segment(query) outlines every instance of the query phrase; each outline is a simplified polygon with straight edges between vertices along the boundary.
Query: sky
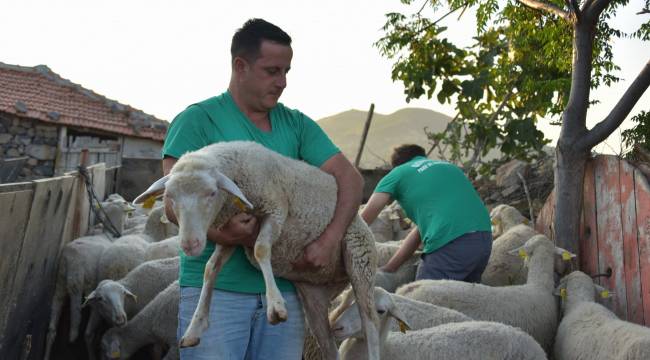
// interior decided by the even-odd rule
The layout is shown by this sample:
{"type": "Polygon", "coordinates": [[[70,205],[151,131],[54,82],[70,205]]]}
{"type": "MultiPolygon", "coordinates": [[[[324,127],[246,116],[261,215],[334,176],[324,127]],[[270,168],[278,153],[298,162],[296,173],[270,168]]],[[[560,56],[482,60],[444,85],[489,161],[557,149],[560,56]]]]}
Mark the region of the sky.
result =
{"type": "MultiPolygon", "coordinates": [[[[249,18],[261,17],[281,27],[293,38],[294,55],[287,85],[281,100],[287,106],[299,109],[315,120],[351,109],[366,111],[373,102],[376,113],[389,114],[405,107],[423,107],[454,116],[453,106],[440,104],[435,100],[420,99],[406,103],[402,85],[390,79],[392,61],[382,57],[374,44],[381,36],[386,13],[395,11],[409,13],[417,11],[422,2],[408,7],[395,0],[247,1],[95,0],[0,0],[0,62],[24,66],[46,65],[63,77],[105,96],[169,121],[188,105],[226,91],[230,76],[230,42],[233,33],[249,18]]],[[[650,57],[650,44],[630,39],[614,41],[614,60],[622,69],[619,75],[625,80],[610,88],[599,89],[591,95],[602,102],[591,109],[588,118],[588,128],[603,119],[650,57]]],[[[474,32],[471,13],[460,18],[450,15],[442,23],[450,27],[446,34],[453,41],[468,44],[474,32]]],[[[650,16],[634,14],[642,8],[642,0],[631,0],[629,5],[617,16],[615,25],[625,31],[631,31],[650,16]]],[[[621,146],[618,130],[608,141],[595,149],[600,152],[619,153],[621,146]]],[[[538,125],[555,144],[560,129],[544,120],[538,125]]],[[[650,109],[650,91],[647,91],[630,115],[650,109]]],[[[442,14],[425,11],[424,15],[436,18],[442,14]]],[[[620,129],[634,126],[628,118],[620,129]]]]}

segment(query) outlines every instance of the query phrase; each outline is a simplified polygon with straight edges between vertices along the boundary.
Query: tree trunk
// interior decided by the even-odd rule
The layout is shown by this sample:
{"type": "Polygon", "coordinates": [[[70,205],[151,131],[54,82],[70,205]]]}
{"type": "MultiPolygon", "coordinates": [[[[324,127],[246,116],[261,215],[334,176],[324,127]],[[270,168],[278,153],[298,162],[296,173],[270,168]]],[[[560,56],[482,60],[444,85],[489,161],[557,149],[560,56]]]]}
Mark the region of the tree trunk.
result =
{"type": "Polygon", "coordinates": [[[578,21],[574,26],[573,50],[572,81],[569,99],[562,118],[562,128],[556,149],[555,180],[554,179],[556,201],[555,218],[554,223],[555,237],[557,245],[579,255],[579,248],[580,220],[582,208],[584,174],[586,161],[590,155],[590,149],[578,148],[578,140],[587,135],[586,120],[590,89],[590,82],[593,54],[594,26],[591,21],[583,22],[578,21]]]}
{"type": "Polygon", "coordinates": [[[556,245],[565,249],[575,254],[579,254],[578,241],[580,234],[580,220],[582,211],[583,193],[583,185],[586,161],[588,160],[589,152],[578,152],[570,147],[564,148],[558,146],[556,150],[555,179],[554,178],[555,192],[555,217],[554,224],[556,245]]]}

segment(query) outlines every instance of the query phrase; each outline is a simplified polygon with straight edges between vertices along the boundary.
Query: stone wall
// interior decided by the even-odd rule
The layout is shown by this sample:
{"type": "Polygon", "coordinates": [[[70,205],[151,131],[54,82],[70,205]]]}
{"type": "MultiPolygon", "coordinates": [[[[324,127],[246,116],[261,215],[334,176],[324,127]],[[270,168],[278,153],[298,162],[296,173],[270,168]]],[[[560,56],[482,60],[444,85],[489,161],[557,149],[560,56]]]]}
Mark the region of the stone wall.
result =
{"type": "Polygon", "coordinates": [[[47,124],[36,120],[21,118],[6,113],[0,112],[0,159],[6,159],[26,156],[28,159],[16,181],[22,181],[31,180],[53,176],[54,172],[54,165],[58,140],[58,131],[56,126],[47,124]]]}

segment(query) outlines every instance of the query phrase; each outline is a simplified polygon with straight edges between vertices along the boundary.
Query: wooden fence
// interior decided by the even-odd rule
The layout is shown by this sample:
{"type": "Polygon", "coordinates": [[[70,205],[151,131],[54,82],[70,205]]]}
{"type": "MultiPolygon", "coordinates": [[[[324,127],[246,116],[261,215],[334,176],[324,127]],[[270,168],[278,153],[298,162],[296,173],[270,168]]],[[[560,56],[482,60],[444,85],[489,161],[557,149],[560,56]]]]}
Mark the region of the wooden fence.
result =
{"type": "MultiPolygon", "coordinates": [[[[63,176],[23,183],[0,185],[0,273],[0,305],[0,359],[42,359],[60,251],[63,245],[87,232],[89,219],[89,203],[84,181],[75,171],[63,176]]],[[[104,164],[98,164],[88,168],[93,186],[99,198],[103,199],[106,192],[114,192],[116,168],[106,170],[104,164]]]]}
{"type": "MultiPolygon", "coordinates": [[[[612,301],[606,303],[620,318],[650,327],[650,187],[645,176],[626,161],[613,156],[600,155],[587,162],[583,191],[584,197],[579,244],[579,268],[589,274],[606,273],[610,268],[612,275],[608,278],[600,278],[599,283],[615,292],[612,301]]],[[[554,202],[554,195],[552,192],[538,218],[536,225],[537,230],[553,238],[554,202]]]]}

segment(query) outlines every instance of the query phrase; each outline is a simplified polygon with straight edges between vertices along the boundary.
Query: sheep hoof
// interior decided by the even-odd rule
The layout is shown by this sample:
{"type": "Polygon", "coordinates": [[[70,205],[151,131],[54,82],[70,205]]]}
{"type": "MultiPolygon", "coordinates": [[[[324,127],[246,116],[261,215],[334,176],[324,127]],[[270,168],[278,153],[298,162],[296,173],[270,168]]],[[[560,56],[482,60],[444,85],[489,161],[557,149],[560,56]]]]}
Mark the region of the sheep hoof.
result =
{"type": "Polygon", "coordinates": [[[275,308],[269,308],[267,315],[268,320],[270,324],[275,325],[281,322],[287,321],[288,315],[286,310],[283,306],[279,306],[275,308]]]}
{"type": "Polygon", "coordinates": [[[181,348],[185,348],[198,346],[200,342],[200,338],[196,337],[183,337],[180,342],[179,347],[181,348]]]}

